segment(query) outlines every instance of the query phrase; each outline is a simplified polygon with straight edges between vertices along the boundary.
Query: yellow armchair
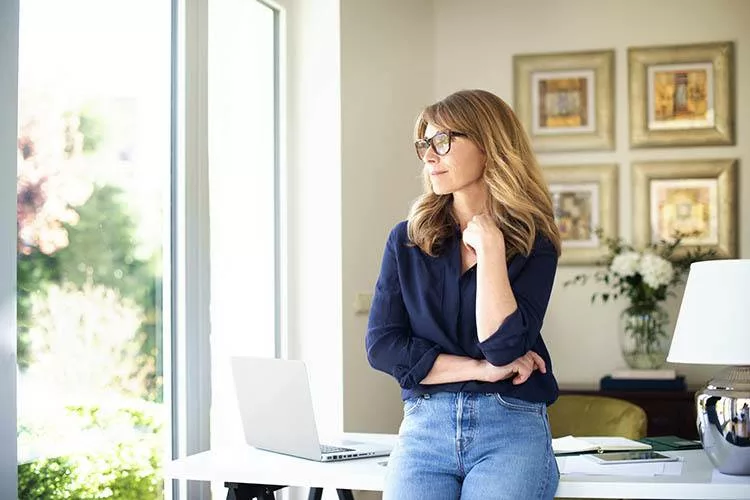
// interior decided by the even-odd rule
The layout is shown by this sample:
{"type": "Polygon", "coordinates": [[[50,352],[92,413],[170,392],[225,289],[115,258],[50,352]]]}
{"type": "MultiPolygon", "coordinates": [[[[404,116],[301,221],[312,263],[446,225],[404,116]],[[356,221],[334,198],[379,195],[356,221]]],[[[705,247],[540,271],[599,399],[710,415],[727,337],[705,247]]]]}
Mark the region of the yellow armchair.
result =
{"type": "Polygon", "coordinates": [[[647,424],[647,417],[645,411],[636,404],[623,400],[603,396],[581,395],[573,395],[567,394],[559,396],[555,403],[548,407],[548,414],[553,439],[567,435],[580,436],[620,436],[632,439],[640,439],[646,436],[647,424]]]}
{"type": "Polygon", "coordinates": [[[548,407],[548,416],[553,439],[569,435],[578,436],[619,436],[634,439],[640,439],[646,436],[647,418],[645,411],[637,405],[628,401],[602,396],[564,394],[559,396],[556,402],[548,407]]]}

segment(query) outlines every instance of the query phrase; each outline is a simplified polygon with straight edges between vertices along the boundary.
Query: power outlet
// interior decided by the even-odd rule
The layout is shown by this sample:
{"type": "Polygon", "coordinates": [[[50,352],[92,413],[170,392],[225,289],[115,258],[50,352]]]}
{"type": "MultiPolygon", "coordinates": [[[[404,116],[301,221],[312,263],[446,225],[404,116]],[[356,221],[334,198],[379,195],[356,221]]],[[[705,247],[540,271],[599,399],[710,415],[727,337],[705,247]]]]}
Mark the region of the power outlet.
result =
{"type": "Polygon", "coordinates": [[[358,292],[357,294],[356,292],[353,306],[355,314],[366,314],[369,312],[372,300],[372,293],[358,292]]]}

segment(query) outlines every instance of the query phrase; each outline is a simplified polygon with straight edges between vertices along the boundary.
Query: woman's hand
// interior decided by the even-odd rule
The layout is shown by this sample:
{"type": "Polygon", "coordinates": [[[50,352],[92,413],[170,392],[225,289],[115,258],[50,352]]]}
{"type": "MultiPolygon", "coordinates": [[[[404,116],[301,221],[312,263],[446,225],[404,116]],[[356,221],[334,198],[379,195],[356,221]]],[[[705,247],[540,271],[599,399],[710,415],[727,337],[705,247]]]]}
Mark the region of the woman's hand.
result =
{"type": "Polygon", "coordinates": [[[534,370],[538,370],[542,373],[546,373],[546,365],[543,359],[534,351],[528,351],[526,354],[503,366],[495,366],[485,360],[482,361],[482,374],[480,380],[486,382],[495,382],[513,377],[512,384],[517,385],[522,384],[530,377],[534,370]]]}
{"type": "Polygon", "coordinates": [[[504,236],[491,217],[485,214],[472,217],[464,230],[462,235],[463,243],[473,250],[478,255],[488,250],[498,249],[505,253],[505,247],[504,236]]]}

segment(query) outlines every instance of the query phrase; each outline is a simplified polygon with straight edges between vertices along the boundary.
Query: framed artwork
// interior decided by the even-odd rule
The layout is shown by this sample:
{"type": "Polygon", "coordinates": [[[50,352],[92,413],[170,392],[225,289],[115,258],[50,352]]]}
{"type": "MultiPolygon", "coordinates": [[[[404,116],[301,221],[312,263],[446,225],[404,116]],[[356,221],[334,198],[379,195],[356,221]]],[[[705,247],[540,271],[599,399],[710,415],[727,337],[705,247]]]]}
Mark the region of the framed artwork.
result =
{"type": "Polygon", "coordinates": [[[514,56],[514,109],[529,135],[535,150],[539,152],[585,150],[614,150],[614,121],[613,92],[614,50],[607,51],[540,54],[522,54],[514,56]]]}
{"type": "Polygon", "coordinates": [[[634,243],[638,246],[644,246],[663,240],[672,240],[677,232],[686,235],[675,257],[683,256],[686,251],[702,248],[716,250],[718,258],[735,258],[737,253],[736,184],[736,159],[721,160],[695,160],[637,163],[633,165],[634,221],[634,243]]]}
{"type": "Polygon", "coordinates": [[[629,63],[630,112],[630,142],[632,147],[725,145],[734,143],[734,111],[732,102],[733,42],[722,42],[696,45],[632,48],[628,49],[629,63]]]}
{"type": "Polygon", "coordinates": [[[606,256],[607,248],[595,233],[600,227],[605,236],[617,237],[617,165],[583,165],[581,166],[551,166],[543,168],[552,198],[555,220],[561,233],[562,251],[559,263],[563,265],[579,265],[596,264],[606,256]]]}

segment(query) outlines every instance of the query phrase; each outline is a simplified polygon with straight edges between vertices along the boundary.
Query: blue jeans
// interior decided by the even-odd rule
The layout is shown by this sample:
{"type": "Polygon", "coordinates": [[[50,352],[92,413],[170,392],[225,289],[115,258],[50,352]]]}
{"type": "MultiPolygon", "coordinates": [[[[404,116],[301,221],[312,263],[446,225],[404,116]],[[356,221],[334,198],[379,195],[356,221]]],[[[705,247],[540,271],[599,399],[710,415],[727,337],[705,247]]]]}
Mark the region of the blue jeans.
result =
{"type": "Polygon", "coordinates": [[[408,399],[404,403],[404,416],[399,432],[399,439],[389,459],[383,500],[446,500],[553,499],[559,480],[559,473],[551,446],[551,438],[545,405],[494,394],[442,392],[408,399]]]}

